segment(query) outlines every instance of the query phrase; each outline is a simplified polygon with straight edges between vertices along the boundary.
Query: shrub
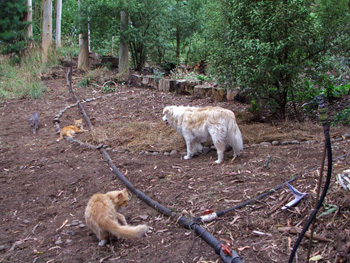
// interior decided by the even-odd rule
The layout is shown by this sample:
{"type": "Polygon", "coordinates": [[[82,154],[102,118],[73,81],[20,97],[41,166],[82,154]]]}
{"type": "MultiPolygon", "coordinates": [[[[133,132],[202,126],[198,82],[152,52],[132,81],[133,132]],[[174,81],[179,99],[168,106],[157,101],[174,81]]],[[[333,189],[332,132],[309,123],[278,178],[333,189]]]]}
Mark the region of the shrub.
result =
{"type": "Polygon", "coordinates": [[[350,107],[346,107],[344,110],[339,113],[336,114],[336,115],[331,123],[332,126],[336,126],[337,124],[346,125],[350,125],[350,107]]]}

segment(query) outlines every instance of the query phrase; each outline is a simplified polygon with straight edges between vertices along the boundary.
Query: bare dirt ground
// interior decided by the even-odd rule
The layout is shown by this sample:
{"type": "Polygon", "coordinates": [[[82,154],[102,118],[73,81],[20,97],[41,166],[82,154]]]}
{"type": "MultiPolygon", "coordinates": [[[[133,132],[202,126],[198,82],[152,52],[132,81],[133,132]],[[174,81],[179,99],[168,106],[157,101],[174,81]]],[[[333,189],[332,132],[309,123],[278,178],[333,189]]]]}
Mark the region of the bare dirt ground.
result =
{"type": "MultiPolygon", "coordinates": [[[[293,199],[287,186],[256,202],[227,214],[212,222],[202,226],[219,240],[229,244],[245,262],[288,262],[290,250],[297,238],[297,234],[279,230],[280,227],[291,226],[303,227],[315,204],[315,194],[324,143],[322,126],[310,121],[299,123],[291,122],[275,125],[252,122],[246,116],[247,106],[236,102],[216,102],[209,99],[196,99],[189,96],[165,93],[150,89],[120,86],[113,96],[82,104],[98,133],[91,131],[76,135],[77,139],[94,144],[104,143],[114,163],[131,183],[150,197],[178,214],[190,217],[199,216],[207,209],[218,211],[232,207],[273,188],[296,176],[293,186],[308,195],[296,206],[287,210],[281,210],[282,205],[293,199]],[[235,112],[244,138],[245,148],[243,155],[231,162],[230,158],[231,152],[226,152],[224,164],[212,165],[217,158],[215,149],[188,160],[183,160],[184,141],[161,122],[162,110],[165,105],[216,105],[231,109],[235,112]],[[275,146],[263,144],[274,140],[298,142],[275,146]],[[178,150],[175,155],[167,155],[171,150],[178,150]],[[261,231],[264,235],[256,234],[252,231],[261,231]],[[272,160],[264,167],[270,156],[272,160]]],[[[105,247],[99,247],[97,239],[84,224],[84,211],[89,198],[95,193],[101,193],[125,187],[112,172],[100,151],[62,140],[58,144],[53,119],[64,107],[75,103],[68,91],[65,79],[66,68],[56,67],[44,82],[49,91],[39,100],[8,100],[0,103],[0,210],[2,214],[0,224],[0,262],[222,262],[219,255],[199,237],[180,225],[173,219],[163,216],[135,197],[124,212],[129,224],[147,223],[151,228],[145,237],[135,240],[112,239],[105,247]],[[33,136],[28,125],[28,120],[33,111],[40,114],[40,126],[37,134],[33,136]]],[[[350,139],[341,139],[342,134],[349,133],[349,127],[331,127],[333,155],[333,174],[329,191],[319,215],[334,205],[339,209],[317,219],[314,233],[328,240],[313,242],[312,256],[322,256],[321,262],[349,262],[350,240],[350,194],[346,192],[336,183],[335,175],[350,167],[350,139]]],[[[83,88],[74,86],[81,80],[81,75],[74,74],[73,83],[76,94],[82,100],[103,95],[98,89],[93,87],[83,88]]],[[[77,106],[62,113],[60,127],[72,124],[73,120],[83,117],[77,106]]],[[[308,240],[304,238],[297,252],[299,262],[305,262],[308,240]]]]}

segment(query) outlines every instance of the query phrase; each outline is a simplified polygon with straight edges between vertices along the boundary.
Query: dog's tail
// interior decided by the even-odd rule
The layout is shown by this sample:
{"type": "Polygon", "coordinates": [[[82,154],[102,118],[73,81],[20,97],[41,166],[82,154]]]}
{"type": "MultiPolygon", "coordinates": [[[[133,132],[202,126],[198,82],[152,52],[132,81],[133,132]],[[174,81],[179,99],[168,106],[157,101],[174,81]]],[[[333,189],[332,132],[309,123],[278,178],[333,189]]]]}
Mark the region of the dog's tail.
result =
{"type": "Polygon", "coordinates": [[[233,156],[238,156],[243,150],[243,138],[240,130],[236,122],[235,116],[232,117],[234,118],[230,118],[229,121],[228,125],[229,143],[231,146],[233,150],[233,156]]]}

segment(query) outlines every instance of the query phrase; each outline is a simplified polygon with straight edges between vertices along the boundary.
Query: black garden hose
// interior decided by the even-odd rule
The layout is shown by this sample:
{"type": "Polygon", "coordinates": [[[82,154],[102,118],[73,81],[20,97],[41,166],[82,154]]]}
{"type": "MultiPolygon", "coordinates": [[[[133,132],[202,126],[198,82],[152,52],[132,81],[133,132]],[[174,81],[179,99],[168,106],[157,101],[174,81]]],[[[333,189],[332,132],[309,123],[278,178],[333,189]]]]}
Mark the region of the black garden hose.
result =
{"type": "MultiPolygon", "coordinates": [[[[166,216],[174,218],[186,228],[192,230],[200,237],[209,245],[214,249],[217,254],[219,254],[225,263],[244,263],[237,253],[222,242],[217,239],[207,231],[200,226],[194,219],[190,219],[184,216],[180,216],[170,210],[157,202],[153,200],[141,191],[133,186],[133,184],[129,181],[124,176],[113,163],[112,159],[111,159],[106,150],[102,147],[98,147],[98,148],[107,160],[108,164],[112,169],[113,173],[117,176],[117,178],[123,182],[129,190],[148,205],[159,212],[166,216]]],[[[67,83],[70,91],[77,103],[83,114],[84,119],[85,119],[89,127],[92,128],[92,125],[80,101],[73,91],[71,84],[71,75],[72,71],[71,67],[67,74],[67,83]]]]}
{"type": "Polygon", "coordinates": [[[222,216],[227,213],[232,211],[243,207],[257,200],[261,199],[266,196],[275,192],[286,185],[286,184],[296,180],[296,177],[294,177],[292,178],[280,185],[261,194],[260,195],[253,198],[235,206],[231,208],[217,212],[218,217],[222,216]]]}
{"type": "Polygon", "coordinates": [[[303,237],[315,218],[323,202],[328,190],[330,183],[332,171],[332,155],[331,142],[330,138],[328,120],[327,113],[327,109],[325,105],[325,99],[323,95],[319,95],[321,96],[316,97],[317,103],[318,101],[319,107],[318,105],[319,118],[323,126],[324,133],[325,139],[325,144],[327,151],[327,157],[328,165],[326,181],[321,195],[317,204],[316,205],[309,218],[298,238],[294,246],[289,258],[289,263],[292,263],[297,249],[303,237]]]}
{"type": "MultiPolygon", "coordinates": [[[[237,253],[236,251],[230,249],[199,225],[200,221],[196,218],[190,219],[184,216],[177,217],[178,215],[162,205],[148,197],[148,196],[138,189],[133,186],[117,168],[113,163],[110,157],[105,149],[101,147],[100,150],[106,159],[113,172],[126,186],[129,190],[138,196],[143,201],[151,207],[166,216],[171,217],[174,219],[178,218],[177,222],[181,223],[185,228],[192,230],[214,249],[216,253],[220,255],[225,263],[244,263],[237,253]]],[[[324,97],[318,97],[319,107],[319,117],[323,125],[326,141],[326,145],[328,156],[328,169],[326,182],[321,196],[309,219],[295,244],[289,259],[289,263],[292,263],[296,251],[303,237],[316,215],[322,204],[328,190],[330,182],[332,167],[332,158],[331,145],[329,133],[329,128],[327,122],[327,115],[324,103],[324,97]]],[[[221,216],[229,212],[247,205],[254,201],[262,198],[274,192],[282,187],[287,183],[296,179],[296,176],[286,182],[256,197],[231,208],[217,212],[217,216],[221,216]]],[[[92,127],[91,123],[82,106],[79,100],[75,95],[69,81],[69,87],[72,94],[77,101],[78,105],[82,112],[85,119],[91,129],[92,127]]],[[[71,73],[71,69],[67,76],[67,83],[71,73]]]]}
{"type": "Polygon", "coordinates": [[[212,235],[207,231],[201,227],[195,219],[190,219],[184,216],[180,216],[178,219],[178,215],[162,205],[148,197],[148,196],[138,189],[134,187],[132,183],[125,178],[125,177],[118,169],[113,163],[110,157],[105,149],[101,148],[100,150],[104,156],[107,160],[108,164],[112,169],[113,173],[124,183],[129,190],[148,205],[159,212],[166,216],[171,217],[178,220],[176,221],[180,223],[186,228],[192,230],[208,244],[215,250],[215,252],[221,256],[225,263],[244,263],[241,259],[236,252],[230,249],[230,254],[226,254],[222,248],[223,243],[218,240],[212,235]]]}
{"type": "Polygon", "coordinates": [[[267,191],[253,198],[243,202],[233,207],[223,210],[216,212],[212,212],[209,214],[204,215],[199,217],[195,217],[194,219],[197,223],[201,223],[208,222],[215,220],[215,219],[235,210],[239,209],[252,203],[257,200],[264,198],[264,197],[273,193],[280,189],[287,184],[297,179],[297,177],[294,177],[279,185],[274,188],[267,191]]]}

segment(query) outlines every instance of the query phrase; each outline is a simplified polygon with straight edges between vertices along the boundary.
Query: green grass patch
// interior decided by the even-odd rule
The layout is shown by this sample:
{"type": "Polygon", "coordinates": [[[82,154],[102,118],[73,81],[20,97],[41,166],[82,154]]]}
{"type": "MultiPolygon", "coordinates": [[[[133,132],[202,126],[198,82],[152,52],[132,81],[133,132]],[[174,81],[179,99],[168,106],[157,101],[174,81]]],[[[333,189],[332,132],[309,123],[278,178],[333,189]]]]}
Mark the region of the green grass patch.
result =
{"type": "Polygon", "coordinates": [[[57,60],[53,54],[48,63],[42,64],[41,59],[40,53],[37,51],[32,51],[31,53],[23,57],[20,64],[14,63],[9,56],[0,56],[0,99],[19,99],[23,98],[28,99],[36,99],[41,98],[43,93],[46,91],[46,87],[42,84],[40,76],[50,67],[57,63],[57,60]]]}

